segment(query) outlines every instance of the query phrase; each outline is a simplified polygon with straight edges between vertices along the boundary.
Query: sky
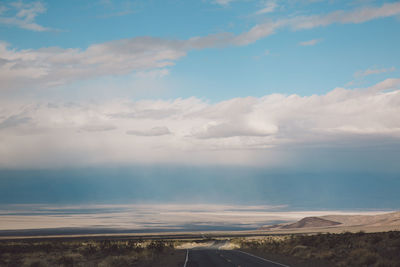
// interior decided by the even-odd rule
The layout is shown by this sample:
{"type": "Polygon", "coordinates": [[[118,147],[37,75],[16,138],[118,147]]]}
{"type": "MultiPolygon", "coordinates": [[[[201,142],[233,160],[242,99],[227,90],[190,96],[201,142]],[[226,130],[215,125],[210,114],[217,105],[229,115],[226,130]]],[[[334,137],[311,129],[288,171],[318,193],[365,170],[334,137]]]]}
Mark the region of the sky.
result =
{"type": "Polygon", "coordinates": [[[0,163],[1,203],[86,202],[173,201],[236,203],[287,205],[297,209],[386,209],[399,209],[400,203],[393,189],[399,184],[400,175],[400,1],[342,0],[179,0],[157,1],[127,0],[16,1],[2,0],[0,4],[0,163]],[[307,196],[316,192],[318,201],[307,196]],[[107,197],[99,197],[96,190],[104,193],[107,197]]]}

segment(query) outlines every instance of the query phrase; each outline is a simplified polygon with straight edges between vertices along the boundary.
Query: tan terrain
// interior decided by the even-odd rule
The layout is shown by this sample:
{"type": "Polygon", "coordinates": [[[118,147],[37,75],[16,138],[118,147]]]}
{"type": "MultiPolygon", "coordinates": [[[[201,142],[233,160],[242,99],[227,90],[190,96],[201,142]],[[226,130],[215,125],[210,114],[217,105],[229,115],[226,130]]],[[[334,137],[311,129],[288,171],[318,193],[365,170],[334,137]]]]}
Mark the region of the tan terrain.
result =
{"type": "Polygon", "coordinates": [[[329,215],[317,217],[306,217],[294,223],[286,223],[268,226],[263,226],[258,230],[283,233],[290,232],[338,232],[349,231],[353,232],[358,231],[375,232],[395,230],[400,230],[400,211],[376,215],[329,215]]]}

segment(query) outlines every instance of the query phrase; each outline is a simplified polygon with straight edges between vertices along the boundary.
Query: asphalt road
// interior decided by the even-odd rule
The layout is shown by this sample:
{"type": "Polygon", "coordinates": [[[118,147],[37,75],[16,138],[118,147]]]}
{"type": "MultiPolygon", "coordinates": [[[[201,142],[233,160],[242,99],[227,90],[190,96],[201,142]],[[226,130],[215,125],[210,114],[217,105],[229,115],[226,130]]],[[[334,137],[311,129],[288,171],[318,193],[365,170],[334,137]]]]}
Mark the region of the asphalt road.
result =
{"type": "Polygon", "coordinates": [[[286,265],[282,264],[265,259],[243,252],[235,250],[228,250],[206,249],[192,249],[187,251],[187,256],[184,267],[246,267],[289,267],[286,265]]]}

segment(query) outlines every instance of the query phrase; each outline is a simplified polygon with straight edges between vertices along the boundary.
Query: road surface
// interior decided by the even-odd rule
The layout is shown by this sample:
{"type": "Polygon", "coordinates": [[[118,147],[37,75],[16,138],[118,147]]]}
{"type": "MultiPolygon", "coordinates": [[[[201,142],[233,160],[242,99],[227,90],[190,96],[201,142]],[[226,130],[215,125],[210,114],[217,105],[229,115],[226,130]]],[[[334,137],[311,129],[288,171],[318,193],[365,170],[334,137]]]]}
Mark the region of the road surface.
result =
{"type": "Polygon", "coordinates": [[[289,267],[289,266],[258,257],[254,255],[244,252],[236,250],[229,250],[207,249],[188,249],[187,253],[184,267],[240,267],[262,267],[289,267]]]}

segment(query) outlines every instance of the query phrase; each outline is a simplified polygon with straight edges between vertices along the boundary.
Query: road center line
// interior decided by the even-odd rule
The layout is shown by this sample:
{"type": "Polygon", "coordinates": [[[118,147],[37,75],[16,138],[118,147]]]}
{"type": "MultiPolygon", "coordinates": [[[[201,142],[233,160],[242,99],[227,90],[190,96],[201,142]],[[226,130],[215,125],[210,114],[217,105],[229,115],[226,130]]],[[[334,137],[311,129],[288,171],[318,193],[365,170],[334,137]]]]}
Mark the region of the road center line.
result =
{"type": "Polygon", "coordinates": [[[183,267],[186,267],[188,260],[189,250],[187,249],[186,257],[185,262],[183,267]]]}
{"type": "Polygon", "coordinates": [[[263,258],[249,253],[242,251],[238,250],[234,250],[244,254],[257,258],[266,262],[272,263],[280,266],[287,267],[291,267],[287,265],[286,265],[276,262],[269,260],[263,258]]]}

